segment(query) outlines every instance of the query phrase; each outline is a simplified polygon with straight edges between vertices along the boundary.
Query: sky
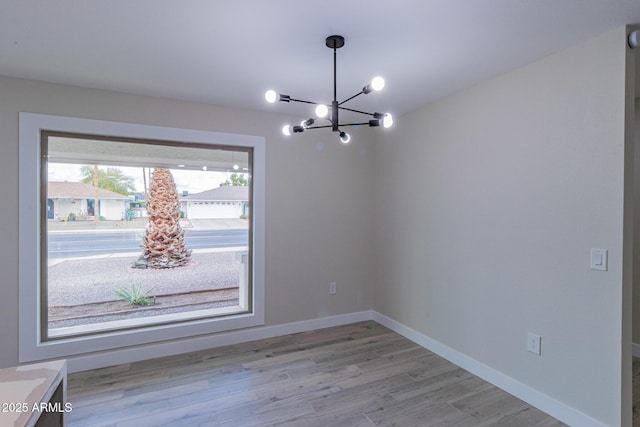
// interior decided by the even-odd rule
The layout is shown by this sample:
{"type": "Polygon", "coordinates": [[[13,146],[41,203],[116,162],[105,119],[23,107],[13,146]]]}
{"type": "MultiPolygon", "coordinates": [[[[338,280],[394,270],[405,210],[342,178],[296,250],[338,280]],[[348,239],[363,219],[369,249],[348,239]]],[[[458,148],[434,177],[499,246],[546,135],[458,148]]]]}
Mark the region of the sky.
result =
{"type": "MultiPolygon", "coordinates": [[[[227,172],[209,171],[199,171],[171,169],[174,180],[178,192],[188,191],[191,194],[197,193],[219,187],[221,183],[225,182],[231,174],[227,172]]],[[[83,178],[80,172],[81,165],[71,164],[48,163],[48,181],[53,182],[80,182],[83,178]]],[[[133,177],[135,181],[136,191],[140,192],[144,192],[144,186],[142,168],[134,167],[125,167],[117,166],[125,175],[133,177]]],[[[99,165],[99,169],[105,169],[113,166],[99,165]]]]}

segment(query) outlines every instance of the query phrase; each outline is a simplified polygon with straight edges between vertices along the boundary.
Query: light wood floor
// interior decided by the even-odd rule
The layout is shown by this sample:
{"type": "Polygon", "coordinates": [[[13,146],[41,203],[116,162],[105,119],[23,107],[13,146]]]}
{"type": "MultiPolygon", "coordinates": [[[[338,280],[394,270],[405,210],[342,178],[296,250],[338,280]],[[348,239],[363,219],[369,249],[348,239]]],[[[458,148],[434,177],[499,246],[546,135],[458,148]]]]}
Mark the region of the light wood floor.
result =
{"type": "Polygon", "coordinates": [[[95,370],[69,375],[68,398],[74,408],[68,415],[68,426],[258,426],[267,425],[290,426],[544,426],[563,426],[560,422],[382,326],[372,321],[247,343],[182,355],[95,370]]]}

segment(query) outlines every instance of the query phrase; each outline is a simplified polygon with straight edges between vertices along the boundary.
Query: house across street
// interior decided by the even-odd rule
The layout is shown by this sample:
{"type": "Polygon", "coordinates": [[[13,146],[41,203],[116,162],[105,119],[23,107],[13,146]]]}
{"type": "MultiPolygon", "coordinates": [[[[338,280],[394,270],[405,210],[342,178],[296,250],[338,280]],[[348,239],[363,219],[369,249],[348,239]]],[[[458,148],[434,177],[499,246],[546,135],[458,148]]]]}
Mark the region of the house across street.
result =
{"type": "MultiPolygon", "coordinates": [[[[144,219],[147,211],[143,208],[133,208],[131,204],[140,205],[141,201],[135,196],[127,196],[80,182],[52,182],[47,184],[47,219],[55,221],[72,222],[76,221],[85,222],[93,222],[97,214],[100,219],[108,221],[133,220],[144,219]]],[[[222,186],[217,188],[194,194],[183,193],[180,199],[180,207],[182,216],[189,221],[184,222],[185,228],[189,228],[189,222],[195,227],[194,221],[200,220],[200,226],[219,227],[225,222],[206,223],[201,220],[230,220],[239,219],[249,215],[249,206],[248,202],[249,190],[248,186],[222,186]]]]}
{"type": "Polygon", "coordinates": [[[68,182],[49,182],[47,186],[47,218],[53,220],[84,220],[93,219],[96,213],[96,199],[98,204],[97,214],[107,220],[120,220],[124,219],[130,203],[134,199],[133,196],[127,196],[80,182],[68,182]]]}

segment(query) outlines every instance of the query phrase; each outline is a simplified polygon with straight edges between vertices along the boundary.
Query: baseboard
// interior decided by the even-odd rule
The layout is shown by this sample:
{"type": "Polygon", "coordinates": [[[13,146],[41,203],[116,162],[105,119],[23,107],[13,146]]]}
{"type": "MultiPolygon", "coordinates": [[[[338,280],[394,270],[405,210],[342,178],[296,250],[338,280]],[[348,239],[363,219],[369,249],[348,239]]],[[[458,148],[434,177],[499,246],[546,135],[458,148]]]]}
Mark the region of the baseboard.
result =
{"type": "Polygon", "coordinates": [[[373,311],[358,312],[278,325],[253,328],[187,339],[115,350],[68,358],[68,372],[71,373],[121,364],[197,351],[291,334],[344,325],[373,319],[373,311]]]}
{"type": "MultiPolygon", "coordinates": [[[[516,380],[495,369],[488,366],[437,341],[406,326],[388,317],[374,311],[372,319],[397,333],[483,379],[567,424],[573,426],[605,427],[604,424],[586,414],[516,380]]],[[[634,346],[634,355],[636,348],[634,346]]]]}
{"type": "Polygon", "coordinates": [[[634,343],[632,343],[632,353],[633,357],[637,357],[640,358],[640,344],[634,343]]]}

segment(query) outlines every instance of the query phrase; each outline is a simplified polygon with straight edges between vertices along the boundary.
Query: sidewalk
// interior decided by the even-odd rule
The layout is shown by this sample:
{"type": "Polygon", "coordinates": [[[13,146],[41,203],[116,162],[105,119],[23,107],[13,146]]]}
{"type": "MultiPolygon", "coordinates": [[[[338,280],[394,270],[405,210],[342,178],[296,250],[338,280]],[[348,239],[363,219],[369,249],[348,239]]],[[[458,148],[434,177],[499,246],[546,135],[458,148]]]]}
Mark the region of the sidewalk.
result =
{"type": "MultiPolygon", "coordinates": [[[[144,230],[147,223],[147,218],[137,218],[130,221],[84,221],[79,220],[66,222],[62,221],[47,221],[47,227],[49,232],[77,232],[90,231],[139,230],[144,230]]],[[[211,230],[234,229],[246,229],[249,221],[241,219],[184,219],[180,221],[182,226],[185,230],[211,230]]]]}

